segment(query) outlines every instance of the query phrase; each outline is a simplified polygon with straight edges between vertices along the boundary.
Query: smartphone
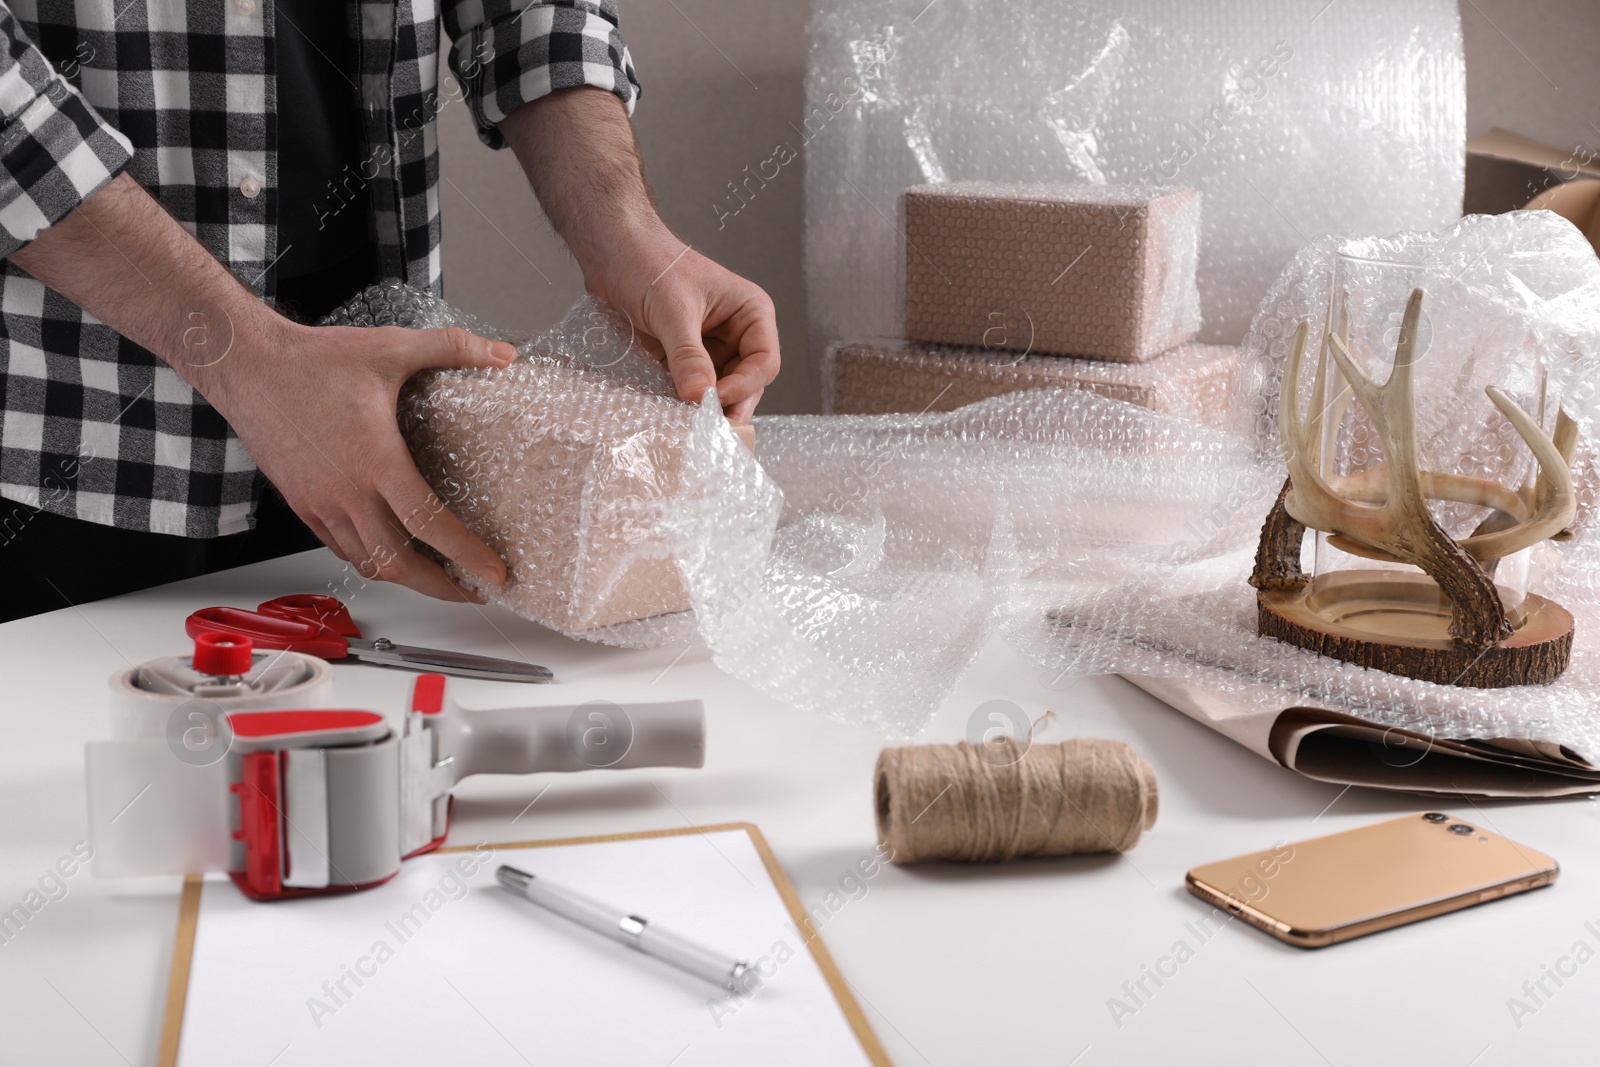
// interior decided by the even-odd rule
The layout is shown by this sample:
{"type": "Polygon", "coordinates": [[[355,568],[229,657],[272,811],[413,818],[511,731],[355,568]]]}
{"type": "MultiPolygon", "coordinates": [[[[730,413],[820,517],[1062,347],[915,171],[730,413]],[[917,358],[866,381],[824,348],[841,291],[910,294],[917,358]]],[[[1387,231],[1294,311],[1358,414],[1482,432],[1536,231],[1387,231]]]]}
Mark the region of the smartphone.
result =
{"type": "Polygon", "coordinates": [[[1559,876],[1559,866],[1551,857],[1478,827],[1472,821],[1429,811],[1196,867],[1185,876],[1189,891],[1291,945],[1307,948],[1322,947],[1550,884],[1559,876]]]}

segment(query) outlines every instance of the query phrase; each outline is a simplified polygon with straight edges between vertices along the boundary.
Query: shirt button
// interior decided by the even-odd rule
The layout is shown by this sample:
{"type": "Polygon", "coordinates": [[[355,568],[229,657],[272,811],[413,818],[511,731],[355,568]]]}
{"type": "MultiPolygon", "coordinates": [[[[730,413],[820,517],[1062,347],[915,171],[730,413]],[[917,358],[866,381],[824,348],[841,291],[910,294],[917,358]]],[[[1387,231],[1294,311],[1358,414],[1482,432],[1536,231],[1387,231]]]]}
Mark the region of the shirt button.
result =
{"type": "Polygon", "coordinates": [[[234,0],[234,5],[237,11],[244,15],[250,15],[254,13],[257,7],[255,0],[234,0]]]}
{"type": "Polygon", "coordinates": [[[247,177],[241,181],[239,188],[240,192],[248,199],[254,199],[258,197],[262,190],[261,182],[251,177],[247,177]]]}

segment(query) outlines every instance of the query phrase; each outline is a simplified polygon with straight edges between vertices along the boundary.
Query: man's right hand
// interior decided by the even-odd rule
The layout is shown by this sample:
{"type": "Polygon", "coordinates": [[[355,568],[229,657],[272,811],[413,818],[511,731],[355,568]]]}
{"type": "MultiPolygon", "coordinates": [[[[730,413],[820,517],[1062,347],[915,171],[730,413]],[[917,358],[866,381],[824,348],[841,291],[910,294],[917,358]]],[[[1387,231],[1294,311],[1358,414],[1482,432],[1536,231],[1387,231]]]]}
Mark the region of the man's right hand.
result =
{"type": "Polygon", "coordinates": [[[308,327],[280,318],[267,336],[240,343],[225,359],[201,372],[210,387],[201,391],[228,421],[261,469],[294,510],[324,542],[365,577],[398,582],[439,599],[479,598],[458,586],[435,561],[415,550],[413,537],[491,585],[504,581],[506,573],[502,560],[463,525],[420,475],[397,426],[396,409],[400,388],[413,373],[430,368],[490,368],[506,366],[516,353],[512,344],[490,341],[458,328],[415,330],[400,328],[308,327]]]}
{"type": "Polygon", "coordinates": [[[446,558],[494,585],[505,579],[505,564],[449,511],[421,477],[399,433],[395,411],[399,389],[414,372],[431,367],[492,367],[506,365],[514,349],[455,329],[308,327],[287,320],[255,297],[128,175],[123,174],[11,257],[11,261],[164,360],[215,406],[238,434],[254,461],[319,537],[366,577],[395,581],[441,599],[478,599],[449,578],[439,564],[417,552],[411,538],[427,543],[446,558]]]}

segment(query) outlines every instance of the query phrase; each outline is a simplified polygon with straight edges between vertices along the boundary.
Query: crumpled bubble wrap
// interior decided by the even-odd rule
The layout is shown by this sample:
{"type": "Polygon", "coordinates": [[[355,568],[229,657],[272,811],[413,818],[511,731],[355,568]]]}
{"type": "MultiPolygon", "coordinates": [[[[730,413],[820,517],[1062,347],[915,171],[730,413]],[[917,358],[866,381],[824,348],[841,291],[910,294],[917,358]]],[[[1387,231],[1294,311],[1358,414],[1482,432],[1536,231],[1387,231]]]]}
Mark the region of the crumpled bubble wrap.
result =
{"type": "Polygon", "coordinates": [[[997,397],[940,416],[776,416],[757,419],[762,468],[783,494],[770,551],[731,560],[722,545],[752,543],[742,538],[715,540],[727,517],[703,513],[684,527],[685,545],[718,543],[717,553],[686,559],[686,578],[704,637],[721,668],[784,700],[896,736],[913,735],[955,684],[1003,620],[1020,615],[1043,616],[1068,588],[1137,576],[1172,560],[1202,561],[1260,522],[1227,515],[1217,527],[1209,514],[1252,458],[1237,441],[1220,432],[1082,391],[1048,390],[997,397]]]}
{"type": "Polygon", "coordinates": [[[1456,0],[1079,0],[1020,0],[999,4],[818,0],[813,17],[805,115],[788,145],[805,159],[807,292],[813,348],[835,338],[900,335],[905,245],[896,225],[902,193],[912,185],[974,180],[1192,186],[1205,196],[1199,282],[1204,342],[1238,344],[1271,281],[1299,248],[1316,235],[1437,228],[1459,217],[1464,177],[1465,85],[1460,19],[1456,0]]]}

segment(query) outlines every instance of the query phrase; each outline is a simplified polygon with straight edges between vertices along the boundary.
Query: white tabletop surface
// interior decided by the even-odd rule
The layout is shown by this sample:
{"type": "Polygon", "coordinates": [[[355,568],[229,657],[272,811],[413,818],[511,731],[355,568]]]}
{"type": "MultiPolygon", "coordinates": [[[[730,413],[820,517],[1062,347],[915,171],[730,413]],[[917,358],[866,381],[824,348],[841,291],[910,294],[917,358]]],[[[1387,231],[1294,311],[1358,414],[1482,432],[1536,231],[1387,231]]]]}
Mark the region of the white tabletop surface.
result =
{"type": "MultiPolygon", "coordinates": [[[[1052,1064],[1503,1064],[1595,1062],[1600,1035],[1600,807],[1587,800],[1443,807],[1557,857],[1564,869],[1557,886],[1320,951],[1294,950],[1237,923],[1200,942],[1190,926],[1209,910],[1183,890],[1183,873],[1195,864],[1438,805],[1433,801],[1312,782],[1273,766],[1114,678],[1055,680],[998,644],[988,649],[921,739],[959,741],[970,713],[987,699],[1009,698],[1031,715],[1058,713],[1039,740],[1083,736],[1127,739],[1152,762],[1161,780],[1160,820],[1129,853],[973,867],[937,865],[882,869],[822,924],[821,933],[897,1065],[1052,1064]],[[1184,961],[1159,986],[1144,974],[1182,941],[1184,961]],[[1112,997],[1137,1010],[1114,1018],[1112,997]],[[1532,1009],[1513,1017],[1510,997],[1532,1009]]],[[[19,902],[84,835],[83,742],[107,734],[107,677],[129,665],[183,650],[185,614],[207,604],[250,606],[284,592],[325,592],[339,581],[366,636],[540,661],[558,674],[551,688],[453,679],[454,696],[465,706],[702,698],[709,718],[706,768],[480,778],[458,786],[452,842],[509,841],[745,820],[759,824],[807,905],[821,903],[876,841],[870,802],[871,769],[882,742],[864,730],[793,710],[720,673],[702,646],[632,652],[572,641],[499,610],[434,603],[398,587],[361,583],[328,553],[319,551],[0,626],[5,732],[0,748],[0,910],[19,902]]],[[[91,1066],[153,1063],[176,916],[178,879],[101,882],[80,871],[0,949],[0,1063],[91,1066]]],[[[393,713],[404,705],[410,673],[343,663],[335,667],[338,703],[393,713]]],[[[607,1063],[600,1034],[593,1063],[607,1063]]]]}

